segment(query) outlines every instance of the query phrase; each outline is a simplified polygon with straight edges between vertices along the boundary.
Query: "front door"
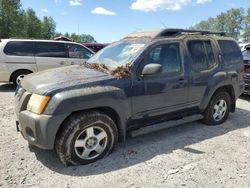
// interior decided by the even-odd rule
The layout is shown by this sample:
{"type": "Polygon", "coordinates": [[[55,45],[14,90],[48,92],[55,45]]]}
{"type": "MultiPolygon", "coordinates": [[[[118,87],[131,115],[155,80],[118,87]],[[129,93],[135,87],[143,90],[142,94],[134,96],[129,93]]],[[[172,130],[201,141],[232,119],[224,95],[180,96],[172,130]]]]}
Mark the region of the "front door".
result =
{"type": "Polygon", "coordinates": [[[81,65],[85,63],[91,56],[92,58],[93,53],[85,48],[85,47],[82,46],[77,44],[67,43],[66,44],[66,48],[68,55],[69,59],[68,60],[71,65],[77,64],[81,65]]]}
{"type": "Polygon", "coordinates": [[[195,106],[199,106],[205,95],[206,89],[208,88],[209,84],[209,78],[217,72],[218,64],[218,54],[215,50],[215,46],[212,40],[206,39],[202,40],[188,40],[187,43],[188,49],[188,53],[190,57],[190,67],[191,71],[190,72],[189,101],[190,105],[195,106]]]}
{"type": "Polygon", "coordinates": [[[185,108],[188,102],[188,89],[187,78],[184,72],[183,63],[182,53],[180,49],[181,44],[177,42],[167,43],[157,45],[151,48],[141,63],[138,69],[138,80],[133,82],[132,89],[133,94],[132,100],[133,120],[146,119],[155,117],[185,108]],[[159,74],[144,76],[140,74],[143,68],[147,64],[162,64],[162,70],[159,74]]]}

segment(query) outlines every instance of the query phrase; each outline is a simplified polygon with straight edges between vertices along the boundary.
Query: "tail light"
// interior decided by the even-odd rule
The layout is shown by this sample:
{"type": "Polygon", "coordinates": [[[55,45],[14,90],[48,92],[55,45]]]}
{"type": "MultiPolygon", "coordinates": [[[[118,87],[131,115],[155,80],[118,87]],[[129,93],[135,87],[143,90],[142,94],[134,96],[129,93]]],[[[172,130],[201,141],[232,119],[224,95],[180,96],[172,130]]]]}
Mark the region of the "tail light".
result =
{"type": "Polygon", "coordinates": [[[242,78],[244,81],[245,78],[246,69],[245,71],[245,65],[243,63],[242,70],[242,78]]]}

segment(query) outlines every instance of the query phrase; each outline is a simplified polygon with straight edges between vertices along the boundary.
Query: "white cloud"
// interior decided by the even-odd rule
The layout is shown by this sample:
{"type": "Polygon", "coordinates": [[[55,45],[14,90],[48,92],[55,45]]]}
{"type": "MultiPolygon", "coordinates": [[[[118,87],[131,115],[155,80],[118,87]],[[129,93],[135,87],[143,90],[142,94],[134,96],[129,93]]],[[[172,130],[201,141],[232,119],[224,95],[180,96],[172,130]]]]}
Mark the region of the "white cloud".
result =
{"type": "Polygon", "coordinates": [[[202,4],[213,1],[211,0],[197,0],[198,5],[199,4],[202,4]]]}
{"type": "Polygon", "coordinates": [[[70,0],[69,2],[70,6],[79,6],[83,3],[81,1],[83,0],[70,0]]]}
{"type": "Polygon", "coordinates": [[[132,4],[130,8],[134,10],[138,10],[147,12],[151,11],[166,10],[179,10],[188,5],[189,4],[193,3],[202,4],[212,1],[213,0],[135,0],[132,4]]]}
{"type": "Polygon", "coordinates": [[[43,8],[42,10],[41,8],[41,12],[47,13],[48,11],[49,13],[48,9],[43,8]]]}
{"type": "Polygon", "coordinates": [[[105,15],[112,16],[116,15],[116,13],[112,11],[110,11],[102,7],[98,7],[94,9],[90,12],[93,14],[100,14],[105,15]]]}

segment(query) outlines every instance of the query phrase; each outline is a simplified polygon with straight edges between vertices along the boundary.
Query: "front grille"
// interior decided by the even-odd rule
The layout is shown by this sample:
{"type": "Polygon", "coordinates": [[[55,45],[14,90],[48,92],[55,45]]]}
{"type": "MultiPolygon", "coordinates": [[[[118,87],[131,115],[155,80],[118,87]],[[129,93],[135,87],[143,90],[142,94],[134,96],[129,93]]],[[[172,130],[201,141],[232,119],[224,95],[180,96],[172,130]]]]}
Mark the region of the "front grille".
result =
{"type": "Polygon", "coordinates": [[[22,88],[19,88],[16,93],[15,96],[15,110],[17,117],[19,113],[20,112],[24,110],[26,110],[28,102],[31,96],[31,93],[28,92],[22,88]]]}

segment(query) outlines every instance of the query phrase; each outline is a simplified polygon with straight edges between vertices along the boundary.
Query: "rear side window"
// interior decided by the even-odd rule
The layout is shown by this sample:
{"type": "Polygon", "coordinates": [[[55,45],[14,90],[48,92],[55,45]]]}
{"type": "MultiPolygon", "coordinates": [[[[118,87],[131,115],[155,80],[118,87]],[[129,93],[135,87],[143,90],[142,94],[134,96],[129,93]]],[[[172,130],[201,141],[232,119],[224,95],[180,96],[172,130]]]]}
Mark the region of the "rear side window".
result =
{"type": "Polygon", "coordinates": [[[11,41],[7,43],[4,49],[4,53],[7,55],[14,56],[34,56],[34,47],[33,42],[16,41],[11,41]]]}
{"type": "Polygon", "coordinates": [[[41,57],[49,57],[66,58],[67,56],[64,43],[47,42],[39,42],[37,43],[36,44],[36,56],[41,57]]]}
{"type": "Polygon", "coordinates": [[[212,46],[211,41],[207,41],[197,40],[195,41],[190,41],[188,44],[188,49],[192,60],[191,63],[192,70],[195,72],[199,72],[204,70],[208,70],[215,66],[217,64],[215,58],[212,46]]]}
{"type": "Polygon", "coordinates": [[[212,46],[211,41],[204,41],[204,44],[207,56],[207,61],[208,59],[207,63],[208,69],[209,69],[215,66],[216,64],[216,62],[212,46]]]}
{"type": "Polygon", "coordinates": [[[242,62],[242,55],[240,50],[238,44],[237,45],[234,41],[224,40],[218,40],[219,45],[221,50],[223,61],[224,59],[225,64],[233,64],[242,62]]]}

